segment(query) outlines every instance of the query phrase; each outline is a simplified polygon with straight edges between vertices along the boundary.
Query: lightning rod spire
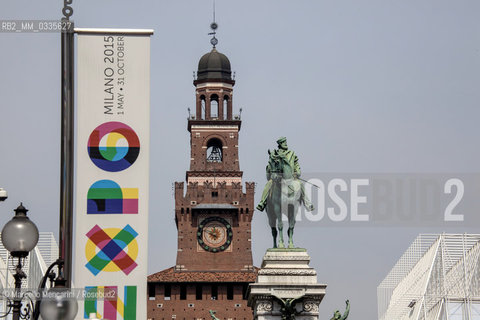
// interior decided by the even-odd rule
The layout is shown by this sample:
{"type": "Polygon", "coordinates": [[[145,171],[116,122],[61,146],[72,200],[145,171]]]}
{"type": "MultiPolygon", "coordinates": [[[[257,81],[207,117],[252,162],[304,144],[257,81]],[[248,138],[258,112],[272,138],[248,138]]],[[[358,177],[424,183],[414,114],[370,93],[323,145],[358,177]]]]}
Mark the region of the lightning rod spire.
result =
{"type": "Polygon", "coordinates": [[[209,35],[213,35],[212,40],[211,38],[210,42],[212,45],[214,49],[218,43],[218,39],[216,37],[216,29],[218,28],[218,24],[216,23],[215,8],[215,0],[213,0],[213,21],[210,25],[210,27],[212,30],[213,31],[209,33],[209,35]]]}

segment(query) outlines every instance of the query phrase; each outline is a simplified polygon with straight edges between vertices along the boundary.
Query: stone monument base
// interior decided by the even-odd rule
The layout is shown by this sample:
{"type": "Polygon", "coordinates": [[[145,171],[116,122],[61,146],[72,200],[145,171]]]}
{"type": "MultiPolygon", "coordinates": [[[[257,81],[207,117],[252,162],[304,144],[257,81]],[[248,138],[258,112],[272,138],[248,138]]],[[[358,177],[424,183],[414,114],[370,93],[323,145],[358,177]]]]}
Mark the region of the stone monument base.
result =
{"type": "Polygon", "coordinates": [[[250,285],[248,292],[248,305],[253,308],[255,320],[293,319],[300,320],[309,320],[318,319],[319,310],[319,306],[326,292],[326,284],[317,284],[317,275],[315,269],[309,267],[310,257],[305,249],[299,248],[291,249],[268,249],[263,258],[261,269],[259,271],[256,283],[250,285]]]}

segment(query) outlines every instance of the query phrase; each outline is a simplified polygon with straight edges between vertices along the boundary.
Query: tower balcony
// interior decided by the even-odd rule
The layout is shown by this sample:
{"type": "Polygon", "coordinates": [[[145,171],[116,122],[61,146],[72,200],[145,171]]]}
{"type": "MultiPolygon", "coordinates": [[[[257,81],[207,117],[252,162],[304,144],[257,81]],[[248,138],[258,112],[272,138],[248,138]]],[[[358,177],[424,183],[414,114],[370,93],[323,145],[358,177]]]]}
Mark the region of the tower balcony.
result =
{"type": "Polygon", "coordinates": [[[235,114],[234,119],[230,120],[217,118],[203,119],[196,119],[194,115],[191,115],[188,119],[188,131],[191,132],[191,128],[196,125],[203,126],[215,126],[219,125],[226,126],[237,126],[239,131],[241,127],[241,122],[240,115],[236,115],[235,114]]]}

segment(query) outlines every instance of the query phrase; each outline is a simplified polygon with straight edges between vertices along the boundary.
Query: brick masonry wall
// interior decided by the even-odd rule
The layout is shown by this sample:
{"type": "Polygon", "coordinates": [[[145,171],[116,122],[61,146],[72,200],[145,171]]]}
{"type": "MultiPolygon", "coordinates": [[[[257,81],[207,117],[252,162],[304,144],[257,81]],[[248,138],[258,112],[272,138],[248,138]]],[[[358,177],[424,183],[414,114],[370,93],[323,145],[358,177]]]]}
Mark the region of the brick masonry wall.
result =
{"type": "Polygon", "coordinates": [[[222,271],[231,271],[252,270],[253,266],[251,247],[251,222],[253,214],[254,198],[254,183],[248,184],[245,193],[241,189],[227,186],[223,189],[217,188],[207,188],[200,186],[187,188],[187,192],[184,197],[182,183],[177,183],[175,192],[176,198],[176,206],[175,210],[178,232],[178,249],[176,266],[182,270],[195,271],[199,270],[222,271]],[[220,216],[232,224],[233,240],[229,248],[222,252],[213,253],[204,250],[198,244],[197,240],[198,222],[209,216],[220,216]],[[218,203],[232,204],[238,210],[203,210],[195,211],[194,207],[201,203],[218,203]],[[211,196],[214,189],[218,194],[217,200],[211,196]],[[195,205],[190,204],[192,200],[197,201],[195,205]]]}
{"type": "Polygon", "coordinates": [[[156,284],[155,298],[150,298],[148,302],[148,319],[155,320],[168,320],[172,319],[183,320],[198,320],[196,319],[211,320],[209,310],[216,310],[216,316],[220,319],[229,320],[249,320],[253,318],[253,312],[251,308],[247,306],[247,300],[243,299],[244,286],[248,283],[237,283],[234,287],[234,291],[233,300],[227,300],[227,293],[226,284],[218,283],[218,295],[216,300],[212,300],[211,295],[211,284],[203,284],[202,296],[202,300],[196,300],[196,284],[186,284],[187,288],[187,293],[186,300],[180,300],[180,283],[171,283],[171,295],[169,300],[165,300],[164,289],[164,284],[156,284]]]}

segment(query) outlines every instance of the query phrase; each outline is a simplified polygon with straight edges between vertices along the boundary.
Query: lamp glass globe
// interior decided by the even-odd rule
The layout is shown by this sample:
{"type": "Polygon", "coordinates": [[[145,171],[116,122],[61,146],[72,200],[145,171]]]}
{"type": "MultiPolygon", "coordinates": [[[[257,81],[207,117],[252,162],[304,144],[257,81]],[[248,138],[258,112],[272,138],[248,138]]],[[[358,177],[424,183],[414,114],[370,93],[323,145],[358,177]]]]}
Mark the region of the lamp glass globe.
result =
{"type": "Polygon", "coordinates": [[[52,288],[54,289],[50,289],[42,299],[40,306],[40,314],[44,320],[73,320],[78,312],[78,304],[75,298],[70,296],[71,292],[64,288],[58,289],[52,288]]]}
{"type": "Polygon", "coordinates": [[[5,248],[11,253],[15,256],[15,254],[22,256],[22,255],[26,256],[37,245],[39,237],[39,232],[36,226],[28,217],[24,216],[14,216],[3,228],[1,234],[1,240],[5,248]]]}

